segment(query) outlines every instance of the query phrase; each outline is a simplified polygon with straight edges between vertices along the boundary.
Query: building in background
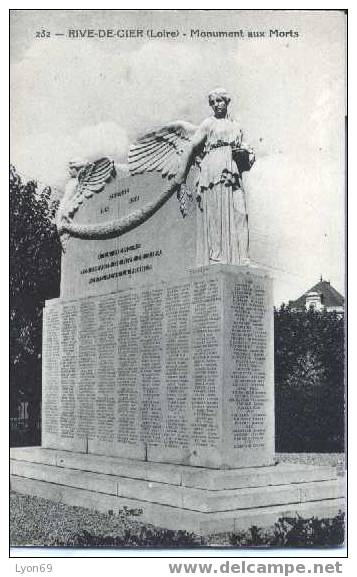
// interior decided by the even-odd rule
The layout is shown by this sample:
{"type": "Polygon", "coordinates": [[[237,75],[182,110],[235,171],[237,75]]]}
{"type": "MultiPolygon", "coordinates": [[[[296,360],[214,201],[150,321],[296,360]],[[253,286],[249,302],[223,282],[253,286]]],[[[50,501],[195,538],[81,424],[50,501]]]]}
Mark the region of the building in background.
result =
{"type": "Polygon", "coordinates": [[[344,298],[335,288],[331,286],[330,282],[323,280],[321,275],[319,282],[312,287],[296,300],[292,301],[289,301],[290,308],[294,311],[308,310],[312,308],[318,311],[336,312],[342,314],[344,313],[344,298]]]}

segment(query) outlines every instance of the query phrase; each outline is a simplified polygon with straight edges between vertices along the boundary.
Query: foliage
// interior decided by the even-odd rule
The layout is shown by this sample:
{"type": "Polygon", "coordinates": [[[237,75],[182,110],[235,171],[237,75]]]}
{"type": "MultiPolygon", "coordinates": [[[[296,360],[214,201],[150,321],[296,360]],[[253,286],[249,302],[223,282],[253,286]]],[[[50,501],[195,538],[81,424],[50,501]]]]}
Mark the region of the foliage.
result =
{"type": "Polygon", "coordinates": [[[296,312],[283,305],[275,314],[275,389],[277,450],[282,452],[289,451],[306,451],[325,452],[342,451],[344,446],[344,318],[334,312],[318,312],[313,310],[296,312]]]}
{"type": "Polygon", "coordinates": [[[60,244],[53,221],[58,201],[51,201],[51,190],[48,186],[38,193],[36,181],[29,181],[24,185],[14,166],[10,166],[10,280],[10,378],[11,386],[10,399],[12,414],[21,399],[29,400],[30,417],[35,417],[34,413],[40,409],[41,373],[42,311],[45,299],[53,298],[59,295],[60,277],[60,244]]]}
{"type": "Polygon", "coordinates": [[[111,535],[107,536],[90,533],[89,531],[83,531],[77,535],[73,535],[67,543],[58,543],[59,546],[92,547],[104,547],[127,548],[143,547],[156,548],[191,548],[205,545],[203,539],[193,533],[189,533],[183,530],[172,530],[150,527],[143,525],[138,530],[128,529],[124,530],[123,534],[115,536],[111,535]]]}
{"type": "Polygon", "coordinates": [[[344,513],[341,512],[332,519],[321,519],[314,517],[306,519],[299,516],[290,518],[280,518],[273,528],[273,530],[266,531],[255,526],[251,527],[249,531],[236,533],[230,536],[230,544],[236,546],[243,547],[247,546],[262,547],[332,547],[344,544],[345,523],[344,513]]]}
{"type": "MultiPolygon", "coordinates": [[[[272,529],[262,529],[254,525],[248,530],[229,535],[228,540],[230,545],[237,547],[329,547],[343,545],[345,528],[344,521],[344,514],[341,512],[332,519],[321,519],[314,517],[306,519],[299,516],[293,517],[280,518],[272,529]]],[[[57,546],[133,548],[137,547],[158,548],[190,548],[207,546],[207,542],[204,538],[182,530],[168,530],[143,525],[135,529],[127,529],[120,535],[106,535],[95,534],[85,530],[77,534],[72,535],[66,542],[57,542],[57,546]]]]}

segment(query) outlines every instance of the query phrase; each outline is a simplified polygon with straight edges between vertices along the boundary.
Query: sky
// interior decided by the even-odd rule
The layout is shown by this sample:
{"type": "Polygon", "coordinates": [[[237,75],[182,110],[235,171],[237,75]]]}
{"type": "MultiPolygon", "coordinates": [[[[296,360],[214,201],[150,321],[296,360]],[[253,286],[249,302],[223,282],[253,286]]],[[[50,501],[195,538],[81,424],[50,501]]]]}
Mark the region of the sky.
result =
{"type": "Polygon", "coordinates": [[[105,154],[120,164],[126,162],[129,143],[146,129],[180,119],[198,124],[211,113],[207,101],[207,93],[216,86],[224,86],[231,96],[231,113],[241,124],[245,139],[256,151],[256,163],[245,179],[248,202],[252,259],[270,270],[275,280],[275,304],[296,298],[323,277],[344,295],[345,164],[344,141],[345,89],[345,22],[343,13],[338,11],[138,11],[13,10],[11,21],[11,161],[25,178],[34,178],[61,191],[67,179],[67,164],[72,159],[94,159],[105,154]],[[68,38],[68,29],[109,29],[144,30],[144,38],[68,38]],[[243,38],[206,38],[204,32],[243,30],[243,38]],[[155,33],[170,30],[180,33],[176,39],[148,38],[145,31],[153,29],[155,33]],[[42,29],[51,32],[51,38],[36,38],[36,32],[42,29]],[[265,37],[248,38],[248,31],[265,31],[265,37]],[[289,34],[269,37],[270,29],[289,34]],[[190,37],[191,30],[199,30],[203,37],[190,37]],[[299,33],[291,38],[290,31],[299,33]]]}

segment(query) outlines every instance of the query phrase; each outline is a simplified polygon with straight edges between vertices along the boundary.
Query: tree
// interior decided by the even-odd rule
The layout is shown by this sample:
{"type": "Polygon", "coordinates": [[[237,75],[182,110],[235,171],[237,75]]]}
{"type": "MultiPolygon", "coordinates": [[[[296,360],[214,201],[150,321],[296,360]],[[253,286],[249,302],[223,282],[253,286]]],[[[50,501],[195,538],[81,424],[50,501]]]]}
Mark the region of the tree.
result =
{"type": "Polygon", "coordinates": [[[344,366],[344,318],[333,312],[319,312],[312,309],[308,311],[293,311],[284,305],[275,312],[275,386],[277,447],[279,451],[341,451],[344,447],[344,412],[345,407],[344,366]]]}
{"type": "Polygon", "coordinates": [[[21,400],[29,401],[29,417],[35,418],[40,408],[41,390],[42,324],[42,312],[45,300],[59,296],[61,247],[54,222],[54,217],[59,201],[51,201],[51,189],[47,186],[39,194],[35,180],[23,184],[14,166],[10,166],[10,408],[12,415],[21,400]]]}

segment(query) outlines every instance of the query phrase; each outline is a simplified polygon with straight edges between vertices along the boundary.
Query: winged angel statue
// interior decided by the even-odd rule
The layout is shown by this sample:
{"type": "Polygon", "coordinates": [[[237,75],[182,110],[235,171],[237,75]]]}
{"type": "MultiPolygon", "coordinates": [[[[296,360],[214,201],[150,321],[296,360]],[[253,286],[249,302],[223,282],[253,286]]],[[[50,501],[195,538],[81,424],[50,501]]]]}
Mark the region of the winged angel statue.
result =
{"type": "Polygon", "coordinates": [[[201,266],[214,263],[249,264],[248,248],[249,242],[245,192],[242,183],[242,173],[250,169],[255,160],[253,150],[243,142],[242,132],[237,122],[228,115],[229,96],[224,89],[215,89],[207,96],[214,115],[206,119],[199,127],[183,121],[177,121],[143,135],[129,149],[129,169],[131,175],[159,171],[168,184],[157,197],[139,209],[114,221],[87,225],[75,223],[72,218],[81,204],[95,193],[100,192],[115,173],[114,163],[107,158],[103,158],[91,164],[73,163],[71,168],[74,182],[68,184],[58,212],[57,224],[63,245],[70,236],[86,239],[104,239],[116,237],[137,226],[149,218],[176,192],[183,217],[187,212],[187,205],[194,197],[185,184],[191,167],[196,165],[197,171],[196,189],[197,211],[197,265],[201,266]]]}

